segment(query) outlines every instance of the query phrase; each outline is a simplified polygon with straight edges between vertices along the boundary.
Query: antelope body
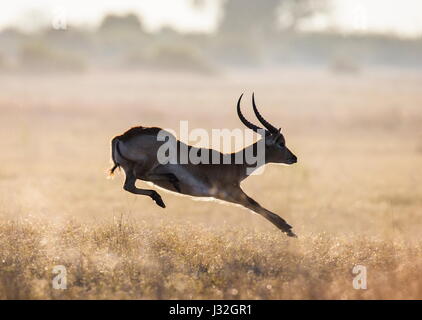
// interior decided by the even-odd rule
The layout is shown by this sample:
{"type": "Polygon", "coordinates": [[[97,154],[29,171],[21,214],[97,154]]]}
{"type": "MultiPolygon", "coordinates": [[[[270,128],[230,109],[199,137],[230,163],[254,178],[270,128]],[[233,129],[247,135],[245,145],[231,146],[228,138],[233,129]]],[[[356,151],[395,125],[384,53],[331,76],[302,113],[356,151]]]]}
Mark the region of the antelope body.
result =
{"type": "MultiPolygon", "coordinates": [[[[165,208],[165,205],[157,190],[141,189],[135,186],[136,179],[150,182],[162,188],[178,193],[195,197],[209,197],[240,205],[266,218],[283,232],[292,237],[297,236],[291,231],[292,227],[286,221],[276,214],[266,209],[251,198],[241,189],[240,183],[248,177],[248,173],[253,166],[246,163],[236,164],[234,160],[227,164],[220,162],[219,164],[205,163],[194,164],[190,163],[184,164],[179,161],[175,163],[161,164],[157,158],[158,151],[164,142],[156,138],[163,129],[155,127],[136,127],[130,129],[123,134],[112,139],[112,159],[115,166],[109,171],[112,175],[117,167],[122,167],[125,173],[124,190],[135,194],[149,196],[161,207],[165,208]]],[[[264,132],[263,137],[265,145],[265,163],[277,163],[292,164],[297,162],[296,156],[286,147],[284,137],[280,131],[264,119],[258,111],[252,95],[253,108],[256,116],[265,128],[264,130],[246,120],[241,112],[240,105],[242,95],[237,102],[237,113],[243,124],[250,129],[260,133],[264,132]]],[[[208,152],[210,156],[223,158],[227,157],[234,159],[239,153],[246,154],[257,150],[257,142],[235,153],[229,154],[224,154],[212,149],[196,148],[174,139],[178,146],[197,153],[208,152]]]]}

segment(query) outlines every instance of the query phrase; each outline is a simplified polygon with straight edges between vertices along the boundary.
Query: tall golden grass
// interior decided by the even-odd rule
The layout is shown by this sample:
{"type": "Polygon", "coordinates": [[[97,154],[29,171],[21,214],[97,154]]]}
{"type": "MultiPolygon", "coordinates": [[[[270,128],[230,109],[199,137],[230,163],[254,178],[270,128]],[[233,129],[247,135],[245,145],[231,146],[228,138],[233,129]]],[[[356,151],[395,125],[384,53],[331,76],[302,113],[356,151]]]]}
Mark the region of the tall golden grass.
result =
{"type": "MultiPolygon", "coordinates": [[[[421,164],[422,76],[417,72],[394,70],[366,70],[356,75],[333,75],[323,70],[283,70],[262,72],[254,71],[211,76],[135,72],[104,74],[95,73],[39,76],[29,75],[0,75],[0,137],[2,144],[0,155],[0,299],[192,299],[409,299],[422,298],[422,281],[419,274],[422,266],[421,243],[422,209],[421,164]],[[179,120],[189,120],[189,128],[240,128],[235,111],[235,101],[241,92],[251,93],[253,89],[263,114],[276,125],[283,127],[288,145],[299,157],[299,164],[292,166],[268,166],[263,175],[250,177],[243,185],[246,192],[267,208],[281,215],[292,225],[299,239],[288,239],[263,218],[237,207],[210,202],[201,202],[161,192],[168,209],[161,209],[148,198],[133,195],[122,191],[123,173],[108,181],[105,174],[110,165],[110,138],[134,125],[154,125],[178,130],[179,120]],[[67,290],[57,290],[52,287],[53,269],[57,265],[65,265],[68,277],[67,290]],[[352,286],[354,265],[367,267],[367,290],[357,290],[352,286]]],[[[246,98],[243,107],[249,119],[253,118],[246,98]]]]}

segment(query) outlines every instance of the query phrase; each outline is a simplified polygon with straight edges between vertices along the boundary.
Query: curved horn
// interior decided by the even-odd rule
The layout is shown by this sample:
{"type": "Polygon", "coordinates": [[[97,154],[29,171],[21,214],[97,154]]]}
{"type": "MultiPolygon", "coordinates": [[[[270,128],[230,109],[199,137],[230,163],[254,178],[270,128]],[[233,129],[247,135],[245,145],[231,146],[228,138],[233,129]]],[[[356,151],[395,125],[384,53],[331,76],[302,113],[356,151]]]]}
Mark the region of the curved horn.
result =
{"type": "Polygon", "coordinates": [[[253,92],[252,97],[253,108],[255,113],[255,114],[258,119],[265,127],[266,128],[271,132],[269,133],[275,133],[279,132],[279,130],[273,126],[262,117],[260,113],[259,113],[255,103],[254,94],[253,92]]]}
{"type": "Polygon", "coordinates": [[[246,119],[243,115],[240,108],[240,103],[243,96],[243,93],[242,93],[238,100],[237,105],[237,112],[240,119],[245,126],[252,130],[256,132],[261,129],[261,130],[263,129],[253,124],[246,119]]]}

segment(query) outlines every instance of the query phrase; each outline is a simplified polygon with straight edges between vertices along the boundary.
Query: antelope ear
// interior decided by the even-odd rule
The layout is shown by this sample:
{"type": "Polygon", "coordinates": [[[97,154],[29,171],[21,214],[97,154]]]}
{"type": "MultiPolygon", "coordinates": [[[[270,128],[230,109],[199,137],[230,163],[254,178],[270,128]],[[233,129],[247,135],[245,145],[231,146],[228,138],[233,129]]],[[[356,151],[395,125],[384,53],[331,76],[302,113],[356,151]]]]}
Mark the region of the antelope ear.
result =
{"type": "Polygon", "coordinates": [[[276,142],[277,142],[282,138],[281,127],[278,131],[278,134],[276,134],[276,142]]]}

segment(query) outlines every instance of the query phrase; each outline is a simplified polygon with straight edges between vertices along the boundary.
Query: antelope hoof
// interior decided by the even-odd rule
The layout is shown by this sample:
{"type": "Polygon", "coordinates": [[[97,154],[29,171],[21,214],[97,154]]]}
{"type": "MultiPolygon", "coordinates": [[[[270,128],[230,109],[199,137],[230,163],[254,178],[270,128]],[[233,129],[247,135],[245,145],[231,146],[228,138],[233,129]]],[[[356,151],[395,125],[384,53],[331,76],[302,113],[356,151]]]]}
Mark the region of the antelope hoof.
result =
{"type": "Polygon", "coordinates": [[[287,236],[295,238],[298,238],[296,234],[294,233],[289,229],[289,230],[283,232],[287,235],[287,236]]]}
{"type": "Polygon", "coordinates": [[[165,208],[166,207],[161,197],[158,193],[156,193],[156,192],[152,194],[151,197],[156,203],[159,206],[163,208],[165,208]]]}

